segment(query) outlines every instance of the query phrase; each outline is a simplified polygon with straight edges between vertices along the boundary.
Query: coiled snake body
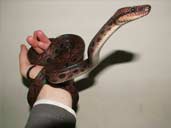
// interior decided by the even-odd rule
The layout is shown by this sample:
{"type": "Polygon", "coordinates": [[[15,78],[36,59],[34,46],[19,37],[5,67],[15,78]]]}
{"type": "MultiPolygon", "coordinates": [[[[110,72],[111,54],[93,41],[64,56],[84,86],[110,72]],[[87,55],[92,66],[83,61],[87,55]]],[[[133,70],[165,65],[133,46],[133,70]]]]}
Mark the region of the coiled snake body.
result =
{"type": "Polygon", "coordinates": [[[90,43],[89,47],[88,48],[88,58],[84,60],[83,59],[84,49],[85,47],[84,42],[81,37],[71,34],[67,34],[60,36],[56,38],[50,38],[51,44],[47,50],[42,54],[38,54],[33,48],[30,49],[28,53],[28,57],[30,61],[32,64],[43,65],[44,67],[42,71],[41,72],[32,83],[30,87],[30,90],[28,94],[28,99],[31,106],[34,102],[42,86],[45,82],[44,81],[48,82],[53,85],[55,86],[67,88],[73,95],[71,96],[75,97],[74,95],[76,94],[76,103],[78,100],[78,96],[75,92],[76,92],[76,90],[73,85],[74,85],[74,78],[75,78],[91,70],[98,65],[99,59],[99,54],[101,49],[109,37],[119,28],[123,25],[129,22],[140,18],[149,14],[151,8],[150,5],[141,5],[139,6],[120,8],[104,25],[95,36],[90,43]],[[37,85],[35,88],[35,84],[37,85]],[[66,87],[63,86],[65,85],[66,87]]]}

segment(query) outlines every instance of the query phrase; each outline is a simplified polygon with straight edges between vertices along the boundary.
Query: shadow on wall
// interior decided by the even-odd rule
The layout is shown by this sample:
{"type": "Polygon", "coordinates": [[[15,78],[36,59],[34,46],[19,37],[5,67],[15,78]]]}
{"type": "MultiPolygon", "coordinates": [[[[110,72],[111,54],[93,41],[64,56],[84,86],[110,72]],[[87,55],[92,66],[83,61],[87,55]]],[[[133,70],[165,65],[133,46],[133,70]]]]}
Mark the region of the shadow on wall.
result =
{"type": "Polygon", "coordinates": [[[79,91],[81,91],[89,88],[93,86],[96,80],[95,79],[96,76],[100,74],[100,72],[101,72],[108,67],[111,66],[118,64],[130,62],[134,60],[135,60],[135,59],[137,55],[133,53],[126,51],[118,50],[116,51],[115,51],[108,56],[99,63],[97,67],[88,74],[87,77],[76,82],[76,86],[79,91]]]}

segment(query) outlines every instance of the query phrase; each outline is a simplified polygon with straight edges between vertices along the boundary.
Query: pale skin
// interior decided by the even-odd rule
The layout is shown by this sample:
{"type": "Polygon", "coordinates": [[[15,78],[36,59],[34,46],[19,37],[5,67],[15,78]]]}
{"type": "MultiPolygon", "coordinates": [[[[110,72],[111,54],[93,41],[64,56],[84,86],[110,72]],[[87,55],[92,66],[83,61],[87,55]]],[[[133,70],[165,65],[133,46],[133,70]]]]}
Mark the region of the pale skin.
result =
{"type": "MultiPolygon", "coordinates": [[[[57,88],[55,88],[47,84],[45,84],[41,90],[38,96],[37,100],[40,99],[46,99],[59,102],[70,107],[72,107],[72,98],[70,94],[70,93],[63,89],[57,88]]],[[[50,41],[43,31],[39,30],[38,30],[34,32],[33,35],[27,37],[26,40],[28,44],[34,48],[37,52],[37,53],[41,54],[42,53],[48,48],[51,43],[50,41]]],[[[20,72],[22,76],[26,78],[26,74],[28,69],[32,66],[29,61],[27,57],[27,54],[28,50],[26,46],[27,45],[22,44],[21,47],[19,57],[19,62],[20,72]]],[[[30,77],[34,79],[43,67],[39,65],[36,65],[30,72],[30,77]]]]}

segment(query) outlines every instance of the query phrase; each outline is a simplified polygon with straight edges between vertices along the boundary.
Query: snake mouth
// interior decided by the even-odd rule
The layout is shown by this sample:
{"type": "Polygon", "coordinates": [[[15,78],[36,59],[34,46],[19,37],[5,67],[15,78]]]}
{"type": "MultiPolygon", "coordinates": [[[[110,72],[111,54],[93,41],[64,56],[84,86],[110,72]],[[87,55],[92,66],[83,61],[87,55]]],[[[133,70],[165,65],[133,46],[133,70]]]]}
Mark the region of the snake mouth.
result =
{"type": "Polygon", "coordinates": [[[139,6],[127,7],[119,9],[116,13],[115,15],[116,17],[116,23],[119,24],[123,24],[128,22],[131,21],[138,19],[144,16],[148,15],[151,9],[151,6],[149,5],[141,5],[139,6]]]}

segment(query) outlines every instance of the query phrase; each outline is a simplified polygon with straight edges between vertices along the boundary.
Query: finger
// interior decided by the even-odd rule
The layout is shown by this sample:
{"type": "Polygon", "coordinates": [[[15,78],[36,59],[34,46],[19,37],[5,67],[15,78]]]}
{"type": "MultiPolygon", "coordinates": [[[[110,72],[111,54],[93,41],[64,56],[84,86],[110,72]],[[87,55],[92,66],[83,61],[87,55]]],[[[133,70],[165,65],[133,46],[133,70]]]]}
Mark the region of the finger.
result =
{"type": "Polygon", "coordinates": [[[44,31],[39,30],[34,33],[37,35],[37,39],[39,40],[38,45],[41,49],[46,50],[49,46],[51,43],[51,42],[48,38],[43,32],[44,31]]]}
{"type": "Polygon", "coordinates": [[[27,54],[28,50],[25,45],[21,45],[21,47],[19,57],[19,64],[21,76],[22,74],[25,78],[26,76],[26,72],[27,70],[31,65],[28,59],[27,54]]]}
{"type": "Polygon", "coordinates": [[[39,41],[38,45],[39,47],[40,48],[44,50],[46,50],[49,46],[49,44],[42,42],[39,41]]]}
{"type": "Polygon", "coordinates": [[[33,35],[33,39],[36,40],[37,47],[38,47],[43,50],[43,51],[47,49],[51,43],[47,36],[42,32],[44,31],[38,30],[36,31],[35,31],[33,35]]]}
{"type": "Polygon", "coordinates": [[[31,46],[35,48],[36,46],[37,48],[37,43],[35,39],[31,36],[28,36],[26,39],[26,40],[31,46]]]}
{"type": "Polygon", "coordinates": [[[44,52],[43,51],[38,45],[39,42],[35,39],[33,38],[35,37],[30,36],[29,35],[26,39],[27,42],[34,48],[36,52],[40,54],[44,52]]]}
{"type": "Polygon", "coordinates": [[[36,33],[37,37],[38,40],[45,43],[50,44],[51,42],[50,41],[43,31],[39,30],[38,30],[34,33],[36,33]]]}

